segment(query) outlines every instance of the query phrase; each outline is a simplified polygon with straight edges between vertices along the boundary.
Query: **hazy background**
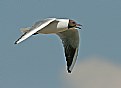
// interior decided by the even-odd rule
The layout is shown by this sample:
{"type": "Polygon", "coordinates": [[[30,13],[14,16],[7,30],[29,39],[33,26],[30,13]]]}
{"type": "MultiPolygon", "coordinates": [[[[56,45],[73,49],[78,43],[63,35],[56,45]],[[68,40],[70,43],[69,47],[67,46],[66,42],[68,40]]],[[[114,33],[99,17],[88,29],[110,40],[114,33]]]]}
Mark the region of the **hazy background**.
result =
{"type": "Polygon", "coordinates": [[[121,88],[121,0],[0,0],[0,59],[0,88],[90,88],[121,88]],[[34,36],[25,41],[18,45],[14,45],[14,42],[20,37],[21,33],[19,29],[25,27],[29,27],[35,22],[42,19],[47,18],[47,17],[68,18],[76,20],[79,23],[83,25],[83,31],[79,30],[80,34],[81,40],[80,48],[77,62],[73,70],[72,74],[68,74],[66,70],[66,64],[64,55],[64,51],[60,40],[57,36],[53,35],[42,35],[34,36]]]}

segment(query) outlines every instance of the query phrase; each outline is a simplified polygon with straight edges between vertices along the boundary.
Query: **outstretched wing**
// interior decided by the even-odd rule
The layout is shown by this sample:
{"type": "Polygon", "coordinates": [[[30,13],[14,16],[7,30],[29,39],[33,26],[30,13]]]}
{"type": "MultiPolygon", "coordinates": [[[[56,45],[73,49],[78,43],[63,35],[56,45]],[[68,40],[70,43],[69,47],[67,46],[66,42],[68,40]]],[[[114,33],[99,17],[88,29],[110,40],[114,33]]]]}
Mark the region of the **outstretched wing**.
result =
{"type": "Polygon", "coordinates": [[[16,44],[17,44],[23,41],[37,32],[48,25],[52,22],[56,20],[56,18],[49,18],[45,19],[46,20],[36,22],[30,29],[31,30],[27,32],[22,35],[15,43],[16,44]]]}
{"type": "Polygon", "coordinates": [[[65,51],[65,55],[67,63],[67,69],[70,74],[72,70],[76,61],[78,53],[79,41],[79,35],[78,30],[74,29],[71,30],[67,30],[63,32],[57,33],[58,36],[59,34],[59,36],[62,40],[62,42],[64,46],[65,51]]]}

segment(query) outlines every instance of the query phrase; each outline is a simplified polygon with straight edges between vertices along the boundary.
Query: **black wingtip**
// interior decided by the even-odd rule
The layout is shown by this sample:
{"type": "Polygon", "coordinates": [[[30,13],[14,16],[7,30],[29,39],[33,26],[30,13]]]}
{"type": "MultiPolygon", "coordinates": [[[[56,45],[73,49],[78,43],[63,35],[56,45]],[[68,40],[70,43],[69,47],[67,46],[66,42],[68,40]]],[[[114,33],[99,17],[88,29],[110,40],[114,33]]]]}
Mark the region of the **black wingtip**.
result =
{"type": "Polygon", "coordinates": [[[71,70],[69,70],[69,67],[67,67],[68,73],[71,73],[71,70]]]}
{"type": "Polygon", "coordinates": [[[13,44],[17,44],[17,40],[16,42],[13,44]]]}
{"type": "Polygon", "coordinates": [[[70,69],[69,71],[68,69],[68,73],[71,73],[70,69]]]}

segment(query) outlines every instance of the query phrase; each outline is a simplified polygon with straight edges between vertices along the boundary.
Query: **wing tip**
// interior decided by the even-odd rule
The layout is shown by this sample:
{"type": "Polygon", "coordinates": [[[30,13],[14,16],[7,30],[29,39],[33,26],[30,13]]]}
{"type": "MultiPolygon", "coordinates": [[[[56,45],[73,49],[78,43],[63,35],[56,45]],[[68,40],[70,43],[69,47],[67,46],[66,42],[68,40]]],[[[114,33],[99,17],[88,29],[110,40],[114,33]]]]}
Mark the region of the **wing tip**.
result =
{"type": "Polygon", "coordinates": [[[68,69],[68,73],[71,73],[70,69],[69,71],[68,69]]]}
{"type": "Polygon", "coordinates": [[[71,73],[71,69],[70,71],[69,66],[67,69],[68,73],[71,73]]]}
{"type": "Polygon", "coordinates": [[[14,42],[14,44],[18,44],[19,42],[19,40],[18,40],[14,42]]]}
{"type": "Polygon", "coordinates": [[[18,41],[14,42],[14,44],[19,44],[16,42],[18,41]]]}

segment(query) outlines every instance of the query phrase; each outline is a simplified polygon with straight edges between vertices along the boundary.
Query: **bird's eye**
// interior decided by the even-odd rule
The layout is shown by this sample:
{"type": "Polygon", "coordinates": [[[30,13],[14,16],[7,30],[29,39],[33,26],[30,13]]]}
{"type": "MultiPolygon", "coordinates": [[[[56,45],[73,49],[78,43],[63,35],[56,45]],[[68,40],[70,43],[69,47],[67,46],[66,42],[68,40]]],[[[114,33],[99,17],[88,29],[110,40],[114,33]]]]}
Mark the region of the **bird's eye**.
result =
{"type": "Polygon", "coordinates": [[[75,24],[77,23],[73,22],[71,23],[75,24]]]}

